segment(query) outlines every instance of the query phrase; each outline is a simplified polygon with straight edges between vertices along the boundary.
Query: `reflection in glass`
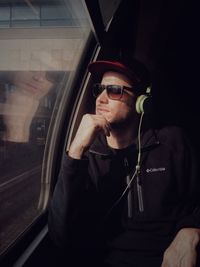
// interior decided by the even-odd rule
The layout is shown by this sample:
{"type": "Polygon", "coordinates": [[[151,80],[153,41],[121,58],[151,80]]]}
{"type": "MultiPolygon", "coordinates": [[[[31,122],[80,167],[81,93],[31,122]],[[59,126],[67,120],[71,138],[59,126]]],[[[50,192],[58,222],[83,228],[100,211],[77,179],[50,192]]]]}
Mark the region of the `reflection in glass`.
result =
{"type": "Polygon", "coordinates": [[[0,178],[0,193],[1,211],[0,224],[2,228],[0,230],[0,240],[5,241],[0,243],[0,252],[7,246],[7,243],[15,237],[17,233],[23,232],[24,226],[29,224],[38,213],[38,200],[40,195],[41,185],[41,177],[43,157],[46,140],[49,124],[57,93],[57,85],[59,87],[64,76],[64,72],[54,71],[56,72],[46,71],[11,71],[7,72],[0,72],[0,167],[1,171],[0,178]],[[13,231],[13,225],[15,225],[15,231],[13,231]]]}
{"type": "Polygon", "coordinates": [[[63,5],[61,5],[57,3],[56,5],[42,5],[41,8],[41,19],[45,19],[44,20],[48,19],[52,20],[59,19],[66,19],[66,18],[70,19],[72,16],[70,12],[69,8],[63,5]]]}
{"type": "Polygon", "coordinates": [[[3,21],[11,19],[10,18],[10,10],[8,6],[1,6],[0,9],[0,21],[3,21]]]}
{"type": "Polygon", "coordinates": [[[13,5],[12,8],[12,19],[15,20],[27,20],[32,19],[36,20],[40,19],[40,10],[38,6],[32,6],[32,8],[26,5],[13,5]]]}
{"type": "Polygon", "coordinates": [[[32,20],[25,21],[21,21],[15,20],[17,21],[12,21],[12,25],[10,25],[14,28],[19,28],[24,27],[28,28],[39,27],[40,25],[40,21],[32,20]]]}
{"type": "Polygon", "coordinates": [[[2,141],[17,142],[24,143],[29,141],[30,133],[30,128],[32,120],[39,106],[40,101],[43,97],[49,93],[55,83],[61,78],[58,72],[34,71],[15,71],[6,73],[4,78],[6,82],[2,91],[4,91],[4,98],[5,102],[0,104],[1,106],[1,113],[3,121],[5,127],[2,136],[2,141]]]}
{"type": "Polygon", "coordinates": [[[65,0],[61,1],[57,0],[58,1],[39,1],[36,3],[30,2],[17,4],[7,3],[0,4],[0,28],[7,27],[13,27],[17,28],[26,27],[37,27],[50,26],[48,25],[55,26],[74,26],[81,25],[84,20],[84,24],[88,24],[87,19],[85,19],[85,12],[79,0],[74,0],[74,3],[72,4],[70,0],[65,0]],[[78,14],[74,14],[74,10],[73,5],[77,5],[77,10],[78,14]]]}
{"type": "Polygon", "coordinates": [[[51,180],[54,174],[55,158],[58,148],[57,143],[63,127],[64,116],[63,111],[73,88],[74,80],[76,73],[82,59],[83,52],[87,50],[86,46],[91,36],[91,28],[81,0],[23,1],[4,1],[5,4],[0,3],[0,13],[7,12],[4,17],[0,16],[0,121],[0,201],[1,205],[0,228],[0,255],[13,244],[46,209],[49,198],[51,180]],[[52,12],[44,12],[45,8],[52,12]]]}

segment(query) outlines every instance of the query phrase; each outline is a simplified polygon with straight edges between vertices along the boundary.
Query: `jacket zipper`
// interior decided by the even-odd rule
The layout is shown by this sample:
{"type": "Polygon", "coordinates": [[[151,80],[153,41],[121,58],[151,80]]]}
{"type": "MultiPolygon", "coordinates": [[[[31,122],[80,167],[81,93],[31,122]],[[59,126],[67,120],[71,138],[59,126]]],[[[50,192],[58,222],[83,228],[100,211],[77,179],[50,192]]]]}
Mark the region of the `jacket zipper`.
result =
{"type": "Polygon", "coordinates": [[[136,178],[137,182],[137,192],[138,200],[139,210],[140,212],[144,212],[144,208],[143,195],[142,185],[141,183],[140,172],[138,172],[137,175],[137,180],[136,178]]]}
{"type": "MultiPolygon", "coordinates": [[[[126,171],[126,183],[129,189],[128,196],[127,195],[128,209],[128,218],[131,218],[133,215],[133,192],[131,188],[131,183],[129,186],[129,183],[132,177],[130,175],[129,170],[129,166],[127,158],[125,158],[124,161],[124,163],[126,171]]],[[[140,169],[137,170],[136,178],[136,182],[138,203],[138,207],[140,212],[144,212],[144,208],[143,193],[142,185],[141,180],[140,173],[140,169]]]]}
{"type": "Polygon", "coordinates": [[[129,166],[127,158],[125,158],[124,161],[124,163],[126,171],[126,183],[128,187],[129,191],[128,192],[127,198],[128,210],[128,218],[132,218],[133,214],[133,207],[132,203],[133,199],[133,193],[131,188],[131,184],[129,185],[131,178],[129,172],[129,166]]]}
{"type": "MultiPolygon", "coordinates": [[[[129,190],[127,198],[128,204],[128,218],[132,218],[133,214],[133,207],[132,203],[133,199],[133,193],[131,187],[131,185],[129,185],[129,190]]],[[[129,183],[131,178],[130,175],[127,175],[126,178],[126,182],[128,186],[129,183]]]]}

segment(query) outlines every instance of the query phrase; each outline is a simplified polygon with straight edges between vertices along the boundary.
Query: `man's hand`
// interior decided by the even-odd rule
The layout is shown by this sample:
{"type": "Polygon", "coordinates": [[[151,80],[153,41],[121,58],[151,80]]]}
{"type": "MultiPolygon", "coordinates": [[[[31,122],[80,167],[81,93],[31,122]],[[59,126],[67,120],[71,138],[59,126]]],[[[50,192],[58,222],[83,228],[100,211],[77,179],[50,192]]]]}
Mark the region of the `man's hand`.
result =
{"type": "Polygon", "coordinates": [[[28,94],[24,94],[21,90],[15,90],[7,95],[7,99],[5,103],[1,105],[2,109],[0,109],[0,113],[3,115],[3,119],[6,126],[6,131],[4,134],[3,139],[4,141],[17,142],[27,142],[29,141],[30,129],[31,123],[39,105],[39,100],[29,96],[28,94]]]}
{"type": "Polygon", "coordinates": [[[96,136],[101,132],[102,132],[107,136],[111,135],[110,134],[110,125],[102,115],[98,115],[86,114],[83,117],[78,129],[75,137],[70,147],[68,155],[73,158],[80,159],[83,153],[93,142],[96,136]]]}
{"type": "Polygon", "coordinates": [[[200,229],[192,228],[182,228],[177,234],[175,238],[168,248],[167,249],[164,254],[163,261],[161,267],[195,267],[196,265],[196,260],[197,256],[196,247],[199,241],[200,229]]]}

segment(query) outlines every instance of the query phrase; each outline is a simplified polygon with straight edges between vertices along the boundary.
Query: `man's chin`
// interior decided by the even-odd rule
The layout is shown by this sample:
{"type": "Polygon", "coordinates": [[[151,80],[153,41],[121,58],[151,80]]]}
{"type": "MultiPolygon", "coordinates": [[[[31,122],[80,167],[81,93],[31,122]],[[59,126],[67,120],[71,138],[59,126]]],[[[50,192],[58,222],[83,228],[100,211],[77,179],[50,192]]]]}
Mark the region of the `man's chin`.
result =
{"type": "Polygon", "coordinates": [[[109,121],[110,119],[106,114],[106,112],[96,111],[96,115],[100,115],[102,116],[107,120],[105,121],[111,122],[109,121]]]}
{"type": "Polygon", "coordinates": [[[132,122],[132,120],[122,120],[114,121],[107,119],[107,120],[109,123],[112,129],[124,129],[128,127],[129,127],[132,122]]]}

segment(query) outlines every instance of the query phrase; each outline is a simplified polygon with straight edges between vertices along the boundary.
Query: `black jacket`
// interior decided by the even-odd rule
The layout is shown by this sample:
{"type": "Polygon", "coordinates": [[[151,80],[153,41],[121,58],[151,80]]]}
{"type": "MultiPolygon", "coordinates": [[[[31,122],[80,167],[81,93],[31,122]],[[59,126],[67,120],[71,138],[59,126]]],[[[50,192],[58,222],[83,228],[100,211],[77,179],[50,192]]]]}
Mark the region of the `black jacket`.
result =
{"type": "MultiPolygon", "coordinates": [[[[81,160],[73,159],[64,154],[60,172],[49,211],[49,231],[57,246],[72,248],[79,252],[88,251],[88,255],[96,255],[109,258],[111,262],[118,258],[126,258],[127,262],[134,261],[134,257],[143,257],[147,255],[162,255],[180,229],[186,227],[200,227],[200,180],[197,174],[197,167],[192,149],[182,130],[176,127],[167,127],[159,130],[148,130],[142,137],[142,150],[140,172],[132,181],[130,190],[125,191],[127,184],[127,176],[132,178],[137,161],[138,149],[135,145],[119,150],[112,149],[108,147],[104,136],[99,136],[81,160]]],[[[87,253],[83,252],[85,256],[87,259],[87,253]]]]}

